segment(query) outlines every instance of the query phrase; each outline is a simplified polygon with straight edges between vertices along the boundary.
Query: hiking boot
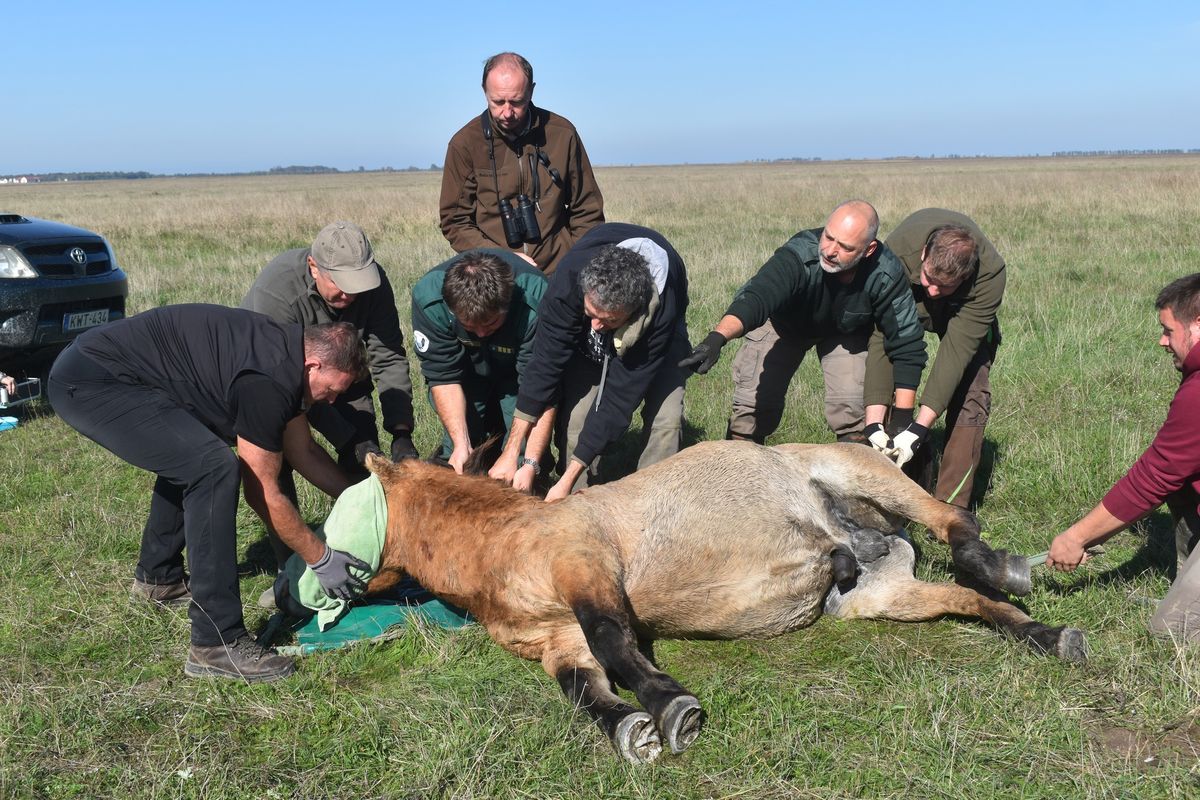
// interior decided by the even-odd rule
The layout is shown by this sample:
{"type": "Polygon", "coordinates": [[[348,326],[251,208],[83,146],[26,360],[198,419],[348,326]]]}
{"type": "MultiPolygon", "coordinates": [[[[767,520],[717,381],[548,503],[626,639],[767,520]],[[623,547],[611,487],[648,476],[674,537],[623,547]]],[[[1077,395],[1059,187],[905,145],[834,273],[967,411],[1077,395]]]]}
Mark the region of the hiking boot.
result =
{"type": "Polygon", "coordinates": [[[179,581],[167,584],[157,584],[144,582],[135,578],[131,588],[131,598],[135,600],[147,600],[162,606],[172,607],[186,605],[190,602],[192,597],[188,579],[186,575],[179,581]]]}
{"type": "Polygon", "coordinates": [[[213,646],[203,646],[191,645],[184,669],[186,675],[193,677],[218,677],[240,679],[250,682],[265,682],[287,677],[295,671],[294,659],[276,654],[273,650],[261,646],[247,633],[232,643],[213,646]]]}

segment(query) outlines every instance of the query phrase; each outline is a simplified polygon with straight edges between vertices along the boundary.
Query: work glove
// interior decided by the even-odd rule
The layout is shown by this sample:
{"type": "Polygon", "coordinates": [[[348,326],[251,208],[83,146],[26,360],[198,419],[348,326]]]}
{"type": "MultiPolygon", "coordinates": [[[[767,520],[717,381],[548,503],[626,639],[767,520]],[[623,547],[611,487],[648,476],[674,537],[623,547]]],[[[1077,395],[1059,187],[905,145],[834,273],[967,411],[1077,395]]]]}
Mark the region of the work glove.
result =
{"type": "Polygon", "coordinates": [[[307,564],[316,576],[322,589],[327,596],[349,602],[366,589],[366,582],[351,572],[351,568],[367,574],[371,566],[350,554],[327,546],[323,554],[316,564],[307,564]]]}
{"type": "Polygon", "coordinates": [[[393,435],[391,447],[391,461],[398,462],[407,459],[413,459],[418,458],[418,454],[412,440],[411,433],[406,431],[400,431],[393,435]]]}
{"type": "Polygon", "coordinates": [[[694,373],[703,375],[709,371],[719,360],[721,349],[726,342],[725,337],[716,331],[711,331],[703,341],[694,348],[690,355],[678,362],[677,366],[681,368],[688,367],[692,369],[694,373]]]}
{"type": "Polygon", "coordinates": [[[863,433],[872,447],[878,451],[885,454],[893,447],[892,439],[888,435],[881,423],[874,423],[865,427],[863,433]]]}
{"type": "Polygon", "coordinates": [[[369,440],[358,443],[354,448],[354,456],[359,465],[365,465],[366,459],[369,454],[384,455],[381,449],[377,442],[369,440]]]}
{"type": "Polygon", "coordinates": [[[894,460],[898,467],[902,467],[913,458],[915,453],[923,444],[928,434],[928,428],[913,421],[902,431],[892,438],[893,448],[886,454],[894,460]]]}

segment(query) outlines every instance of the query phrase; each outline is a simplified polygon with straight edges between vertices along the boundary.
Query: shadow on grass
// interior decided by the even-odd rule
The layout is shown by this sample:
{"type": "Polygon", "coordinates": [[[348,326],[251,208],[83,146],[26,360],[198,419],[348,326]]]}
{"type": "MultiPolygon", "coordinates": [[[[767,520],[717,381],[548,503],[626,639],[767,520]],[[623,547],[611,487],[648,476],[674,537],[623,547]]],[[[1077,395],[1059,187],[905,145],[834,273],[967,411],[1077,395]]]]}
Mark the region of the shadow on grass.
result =
{"type": "MultiPolygon", "coordinates": [[[[985,495],[991,485],[992,476],[998,464],[1003,461],[1002,451],[995,441],[985,436],[982,444],[980,461],[977,468],[968,508],[976,514],[984,504],[985,495]]],[[[932,430],[927,446],[935,454],[928,463],[928,476],[910,476],[930,492],[935,487],[945,443],[945,428],[939,427],[932,430]]]]}
{"type": "Polygon", "coordinates": [[[1145,533],[1141,545],[1132,558],[1101,573],[1085,575],[1071,583],[1052,585],[1051,591],[1064,596],[1099,587],[1128,582],[1144,574],[1162,575],[1173,581],[1178,569],[1175,538],[1175,522],[1171,514],[1160,510],[1142,521],[1139,526],[1145,533]]]}

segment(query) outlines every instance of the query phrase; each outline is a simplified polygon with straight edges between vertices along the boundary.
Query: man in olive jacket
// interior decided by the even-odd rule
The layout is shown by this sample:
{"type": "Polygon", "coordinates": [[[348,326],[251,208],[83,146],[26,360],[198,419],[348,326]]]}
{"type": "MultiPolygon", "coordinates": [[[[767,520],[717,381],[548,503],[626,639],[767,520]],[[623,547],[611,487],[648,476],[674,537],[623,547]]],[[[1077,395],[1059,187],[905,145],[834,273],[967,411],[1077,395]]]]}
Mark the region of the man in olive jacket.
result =
{"type": "Polygon", "coordinates": [[[440,205],[440,229],[456,252],[479,248],[506,248],[518,253],[547,274],[552,274],[562,256],[589,230],[604,221],[603,202],[586,151],[573,125],[567,119],[532,105],[533,73],[529,62],[517,54],[505,52],[489,58],[483,70],[483,88],[488,108],[461,128],[450,141],[444,163],[440,205]],[[508,224],[502,218],[502,202],[512,211],[508,224]],[[521,215],[521,197],[527,201],[527,215],[521,215]],[[531,226],[512,228],[523,217],[531,226]]]}
{"type": "MultiPolygon", "coordinates": [[[[784,244],[737,293],[717,327],[679,364],[704,374],[718,361],[721,348],[730,338],[746,337],[731,366],[735,385],[728,437],[763,442],[780,424],[790,381],[808,350],[816,347],[825,378],[825,417],[830,428],[840,440],[855,438],[863,432],[864,411],[862,385],[868,341],[874,327],[881,329],[889,368],[888,387],[895,387],[897,407],[912,406],[926,356],[923,335],[902,266],[889,249],[877,241],[878,217],[872,205],[858,199],[840,204],[829,216],[823,228],[801,231],[784,244]]],[[[883,451],[891,444],[879,429],[870,444],[883,451]]]]}
{"type": "Polygon", "coordinates": [[[367,476],[361,464],[367,451],[380,451],[372,391],[378,387],[384,427],[392,436],[391,455],[394,460],[417,455],[412,443],[413,416],[411,379],[393,292],[387,277],[374,259],[372,247],[361,227],[349,222],[334,222],[320,230],[311,247],[289,250],[276,257],[261,271],[240,306],[263,313],[280,323],[298,323],[304,326],[342,320],[353,324],[367,348],[371,377],[357,382],[333,404],[309,408],[308,422],[325,437],[337,450],[339,466],[355,481],[367,476]]]}
{"type": "MultiPolygon", "coordinates": [[[[971,500],[990,408],[990,371],[1000,339],[997,315],[1005,290],[1006,268],[1004,260],[976,223],[960,212],[928,207],[910,215],[887,237],[886,244],[903,263],[922,327],[940,338],[939,349],[924,386],[915,419],[904,409],[892,413],[887,432],[893,437],[893,457],[912,475],[920,482],[929,483],[926,471],[933,465],[929,448],[923,447],[930,427],[945,412],[946,435],[934,497],[966,508],[971,500]]],[[[890,365],[885,357],[882,336],[877,332],[871,342],[864,392],[868,423],[882,422],[887,411],[890,365]]]]}

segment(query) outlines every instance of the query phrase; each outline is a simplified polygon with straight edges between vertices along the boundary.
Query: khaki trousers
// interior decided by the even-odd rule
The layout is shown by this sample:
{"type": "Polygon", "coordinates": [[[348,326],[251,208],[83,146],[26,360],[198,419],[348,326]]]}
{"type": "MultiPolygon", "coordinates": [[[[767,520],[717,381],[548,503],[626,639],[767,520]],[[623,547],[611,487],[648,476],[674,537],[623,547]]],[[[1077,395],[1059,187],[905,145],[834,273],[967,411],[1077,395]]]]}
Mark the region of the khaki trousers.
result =
{"type": "Polygon", "coordinates": [[[733,437],[748,439],[761,443],[778,428],[784,411],[786,395],[792,378],[809,350],[815,347],[821,363],[825,383],[824,410],[827,423],[836,436],[862,431],[864,413],[863,388],[869,331],[846,335],[804,339],[779,336],[770,321],[747,334],[732,364],[734,387],[732,410],[729,422],[729,432],[733,437]]]}
{"type": "Polygon", "coordinates": [[[1176,519],[1175,533],[1176,537],[1177,557],[1182,563],[1170,588],[1159,604],[1149,623],[1149,628],[1154,632],[1171,636],[1181,641],[1200,641],[1200,548],[1195,547],[1200,540],[1200,518],[1197,514],[1197,494],[1188,488],[1168,498],[1168,505],[1176,519]]]}

